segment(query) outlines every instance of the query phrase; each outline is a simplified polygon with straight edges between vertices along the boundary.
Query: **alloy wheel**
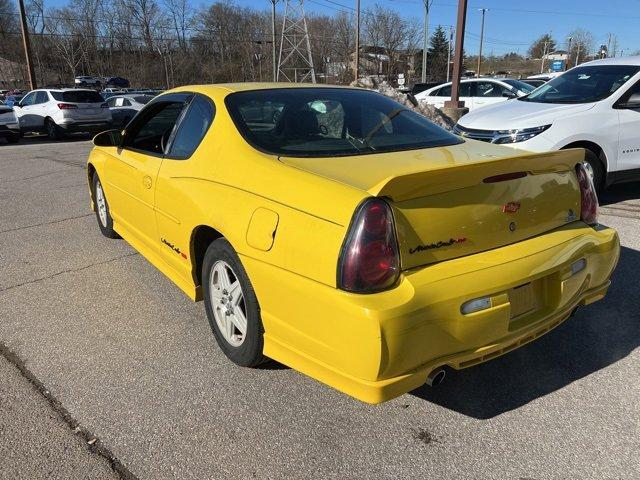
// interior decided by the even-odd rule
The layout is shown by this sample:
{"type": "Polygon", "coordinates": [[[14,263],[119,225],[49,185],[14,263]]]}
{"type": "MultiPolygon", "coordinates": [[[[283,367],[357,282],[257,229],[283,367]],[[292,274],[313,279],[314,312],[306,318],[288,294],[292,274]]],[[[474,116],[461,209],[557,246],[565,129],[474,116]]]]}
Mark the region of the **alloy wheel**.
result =
{"type": "Polygon", "coordinates": [[[220,333],[227,342],[234,347],[239,347],[244,342],[247,331],[247,324],[246,309],[243,291],[237,276],[229,264],[219,259],[213,266],[210,277],[210,299],[214,317],[220,333]]]}

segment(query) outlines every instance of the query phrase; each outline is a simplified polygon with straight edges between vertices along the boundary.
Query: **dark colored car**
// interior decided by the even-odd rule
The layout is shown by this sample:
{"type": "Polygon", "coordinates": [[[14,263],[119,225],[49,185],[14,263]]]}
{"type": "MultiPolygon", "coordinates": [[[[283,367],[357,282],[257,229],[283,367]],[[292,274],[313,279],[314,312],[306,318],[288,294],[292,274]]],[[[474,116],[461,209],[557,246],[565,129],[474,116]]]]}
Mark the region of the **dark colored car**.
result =
{"type": "Polygon", "coordinates": [[[106,83],[106,87],[128,88],[129,88],[130,84],[129,80],[126,79],[122,77],[108,77],[106,83]]]}

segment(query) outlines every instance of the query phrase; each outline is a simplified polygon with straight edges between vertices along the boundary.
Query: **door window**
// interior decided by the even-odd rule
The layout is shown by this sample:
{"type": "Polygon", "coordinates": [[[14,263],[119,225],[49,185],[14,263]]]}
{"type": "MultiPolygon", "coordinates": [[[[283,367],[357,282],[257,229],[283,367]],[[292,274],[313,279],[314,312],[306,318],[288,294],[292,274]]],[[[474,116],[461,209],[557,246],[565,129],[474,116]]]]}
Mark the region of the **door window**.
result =
{"type": "Polygon", "coordinates": [[[20,101],[20,105],[25,106],[33,105],[36,97],[37,92],[32,92],[28,94],[20,101]]]}
{"type": "Polygon", "coordinates": [[[46,92],[44,91],[38,91],[35,99],[34,104],[42,104],[48,102],[48,96],[46,92]]]}
{"type": "MultiPolygon", "coordinates": [[[[460,88],[459,95],[461,97],[472,97],[471,92],[472,82],[465,82],[460,84],[460,88]]],[[[452,86],[448,85],[441,88],[434,93],[435,96],[438,96],[450,98],[451,94],[452,86]]]]}
{"type": "Polygon", "coordinates": [[[213,120],[215,112],[215,108],[211,101],[197,94],[192,101],[184,117],[172,142],[168,156],[175,159],[185,159],[190,157],[198,147],[209,128],[213,120]]]}
{"type": "Polygon", "coordinates": [[[152,104],[145,108],[132,125],[126,129],[124,143],[123,147],[130,149],[161,156],[165,151],[172,133],[185,105],[185,101],[164,101],[160,100],[152,104]]]}
{"type": "Polygon", "coordinates": [[[505,93],[511,92],[510,90],[502,86],[497,83],[489,82],[476,82],[476,96],[482,98],[499,97],[503,97],[505,93]]]}

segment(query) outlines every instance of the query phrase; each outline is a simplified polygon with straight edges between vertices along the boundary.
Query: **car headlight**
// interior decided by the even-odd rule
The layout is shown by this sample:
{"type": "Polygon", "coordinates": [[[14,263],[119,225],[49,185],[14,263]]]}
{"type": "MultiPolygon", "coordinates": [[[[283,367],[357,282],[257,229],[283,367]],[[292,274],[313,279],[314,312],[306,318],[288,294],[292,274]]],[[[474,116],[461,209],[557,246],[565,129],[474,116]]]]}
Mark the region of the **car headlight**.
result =
{"type": "Polygon", "coordinates": [[[528,140],[547,130],[552,125],[544,125],[544,126],[521,129],[503,130],[498,131],[493,143],[498,144],[505,144],[523,142],[528,140]]]}

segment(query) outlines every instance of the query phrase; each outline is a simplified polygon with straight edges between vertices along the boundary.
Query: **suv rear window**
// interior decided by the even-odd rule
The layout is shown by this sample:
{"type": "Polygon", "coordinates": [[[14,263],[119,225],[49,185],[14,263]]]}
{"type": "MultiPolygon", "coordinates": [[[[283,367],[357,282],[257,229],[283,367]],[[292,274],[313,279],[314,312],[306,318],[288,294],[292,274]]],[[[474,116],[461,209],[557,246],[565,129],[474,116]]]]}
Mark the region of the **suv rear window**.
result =
{"type": "Polygon", "coordinates": [[[58,101],[74,103],[103,103],[104,99],[97,92],[90,90],[79,90],[75,91],[64,91],[66,92],[54,91],[50,92],[54,99],[58,101]]]}
{"type": "Polygon", "coordinates": [[[462,143],[461,139],[430,122],[423,116],[381,94],[369,91],[341,88],[311,88],[272,89],[238,92],[228,95],[224,101],[237,128],[247,142],[260,150],[271,154],[298,157],[324,157],[367,154],[435,147],[462,143]]]}

